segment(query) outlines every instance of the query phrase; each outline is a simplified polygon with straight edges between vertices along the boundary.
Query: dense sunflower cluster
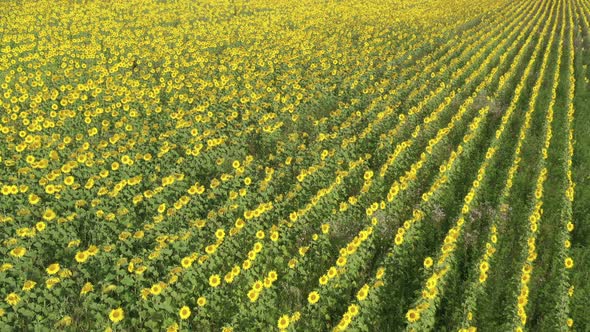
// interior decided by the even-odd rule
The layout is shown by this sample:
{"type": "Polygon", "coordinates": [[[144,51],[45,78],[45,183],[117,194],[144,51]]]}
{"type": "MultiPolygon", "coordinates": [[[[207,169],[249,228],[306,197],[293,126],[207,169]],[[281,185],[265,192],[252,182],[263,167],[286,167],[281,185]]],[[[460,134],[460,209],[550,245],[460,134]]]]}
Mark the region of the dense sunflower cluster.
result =
{"type": "Polygon", "coordinates": [[[41,1],[3,2],[0,31],[0,330],[154,331],[391,330],[425,331],[452,327],[462,332],[487,329],[526,330],[547,312],[561,331],[575,328],[572,306],[577,258],[572,254],[576,179],[572,172],[575,150],[575,106],[579,55],[589,35],[590,5],[587,0],[499,1],[440,0],[164,1],[41,1]],[[542,285],[538,269],[558,279],[541,309],[531,308],[542,285]],[[556,250],[542,250],[546,238],[556,239],[556,250]],[[499,318],[488,312],[500,303],[507,304],[499,318]],[[502,290],[506,299],[488,296],[502,290]]]}

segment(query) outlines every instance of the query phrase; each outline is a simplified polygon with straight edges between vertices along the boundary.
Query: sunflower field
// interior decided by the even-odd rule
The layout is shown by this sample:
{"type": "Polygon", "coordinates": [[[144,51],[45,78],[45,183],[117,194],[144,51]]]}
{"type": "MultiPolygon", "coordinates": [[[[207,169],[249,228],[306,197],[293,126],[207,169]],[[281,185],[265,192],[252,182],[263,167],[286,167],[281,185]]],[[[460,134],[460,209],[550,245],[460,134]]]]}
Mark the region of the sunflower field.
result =
{"type": "Polygon", "coordinates": [[[0,331],[590,331],[590,317],[590,37],[590,0],[127,0],[0,0],[0,331]]]}

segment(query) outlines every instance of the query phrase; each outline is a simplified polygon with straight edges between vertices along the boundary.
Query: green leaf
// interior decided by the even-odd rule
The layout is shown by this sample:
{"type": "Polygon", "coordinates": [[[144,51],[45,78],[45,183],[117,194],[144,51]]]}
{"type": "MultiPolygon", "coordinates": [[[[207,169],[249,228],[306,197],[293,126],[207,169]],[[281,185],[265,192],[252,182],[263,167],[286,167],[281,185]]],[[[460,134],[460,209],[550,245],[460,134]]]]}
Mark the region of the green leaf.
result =
{"type": "Polygon", "coordinates": [[[121,283],[122,284],[126,286],[133,286],[134,284],[133,278],[132,280],[129,276],[127,276],[120,281],[121,283]]]}

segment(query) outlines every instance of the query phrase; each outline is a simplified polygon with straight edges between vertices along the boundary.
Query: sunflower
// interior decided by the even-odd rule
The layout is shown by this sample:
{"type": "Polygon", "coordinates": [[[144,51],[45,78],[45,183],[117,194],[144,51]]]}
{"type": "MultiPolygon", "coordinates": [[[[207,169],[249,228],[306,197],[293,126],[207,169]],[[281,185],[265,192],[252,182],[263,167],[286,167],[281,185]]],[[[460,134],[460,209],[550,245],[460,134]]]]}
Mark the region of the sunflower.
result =
{"type": "Polygon", "coordinates": [[[567,257],[565,260],[565,266],[567,269],[571,269],[574,265],[574,262],[572,258],[571,257],[567,257]]]}
{"type": "Polygon", "coordinates": [[[181,260],[181,264],[183,268],[189,268],[192,264],[193,262],[191,258],[189,257],[185,257],[181,260]]]}
{"type": "Polygon", "coordinates": [[[150,289],[150,293],[153,295],[159,295],[162,291],[162,286],[161,288],[160,284],[154,284],[150,289]]]}
{"type": "Polygon", "coordinates": [[[125,155],[121,158],[121,162],[127,165],[130,165],[132,162],[131,158],[127,155],[125,155]]]}
{"type": "Polygon", "coordinates": [[[18,258],[22,257],[26,254],[27,250],[25,248],[21,247],[18,247],[11,250],[10,253],[13,257],[17,257],[18,258]]]}
{"type": "Polygon", "coordinates": [[[21,298],[15,293],[11,293],[6,296],[5,300],[9,305],[14,306],[18,304],[20,302],[21,298]]]}
{"type": "Polygon", "coordinates": [[[48,278],[45,283],[46,283],[46,287],[47,289],[51,289],[57,284],[61,281],[60,278],[54,277],[50,278],[48,278]]]}
{"type": "Polygon", "coordinates": [[[257,280],[252,287],[252,289],[258,292],[262,291],[262,287],[263,287],[262,281],[258,280],[257,280]]]}
{"type": "Polygon", "coordinates": [[[30,204],[35,205],[39,203],[40,199],[40,197],[35,194],[31,193],[28,198],[30,204]]]}
{"type": "Polygon", "coordinates": [[[385,268],[381,267],[382,268],[379,268],[376,274],[376,279],[382,279],[385,273],[385,268]]]}
{"type": "Polygon", "coordinates": [[[267,278],[264,279],[263,283],[265,288],[270,288],[272,285],[273,281],[267,277],[267,278]]]}
{"type": "Polygon", "coordinates": [[[290,318],[290,322],[295,322],[299,320],[301,316],[301,313],[298,311],[297,311],[293,313],[290,318]]]}
{"type": "Polygon", "coordinates": [[[318,292],[317,291],[313,291],[309,293],[308,297],[308,301],[310,304],[314,304],[318,302],[320,298],[320,296],[318,292]]]}
{"type": "Polygon", "coordinates": [[[201,185],[197,188],[196,193],[196,194],[200,195],[200,194],[204,193],[205,190],[205,186],[201,185]]]}
{"type": "Polygon", "coordinates": [[[51,194],[55,193],[56,189],[54,185],[53,184],[49,184],[45,186],[45,191],[47,194],[51,194]]]}
{"type": "Polygon", "coordinates": [[[256,302],[260,294],[260,293],[253,289],[251,289],[248,293],[247,295],[251,303],[252,302],[256,302]]]}
{"type": "Polygon", "coordinates": [[[216,250],[216,246],[214,245],[208,245],[205,249],[206,253],[209,254],[213,254],[216,250]]]}
{"type": "Polygon", "coordinates": [[[206,305],[207,301],[205,297],[202,296],[197,299],[197,305],[200,307],[204,307],[206,305]]]}
{"type": "Polygon", "coordinates": [[[220,229],[222,228],[218,229],[215,233],[216,238],[220,240],[223,240],[225,236],[225,232],[224,229],[220,229]]]}
{"type": "Polygon", "coordinates": [[[10,186],[6,186],[6,185],[2,187],[1,192],[4,195],[8,195],[11,193],[11,189],[10,186]]]}
{"type": "Polygon", "coordinates": [[[29,291],[33,289],[36,285],[37,284],[36,282],[31,280],[26,280],[22,288],[23,291],[29,291]]]}
{"type": "Polygon", "coordinates": [[[58,321],[55,325],[57,327],[66,327],[71,325],[73,321],[73,320],[71,316],[64,316],[63,318],[58,321]]]}
{"type": "Polygon", "coordinates": [[[121,321],[124,317],[124,313],[123,309],[119,307],[120,308],[114,309],[112,309],[109,315],[109,319],[114,323],[117,323],[121,321]]]}
{"type": "Polygon", "coordinates": [[[365,300],[368,295],[369,287],[369,286],[365,284],[358,292],[357,294],[357,298],[360,302],[361,301],[365,300]]]}
{"type": "Polygon", "coordinates": [[[75,180],[73,176],[69,176],[64,179],[64,184],[68,185],[66,186],[70,186],[75,183],[74,182],[75,180]]]}
{"type": "Polygon", "coordinates": [[[284,315],[280,317],[277,324],[278,328],[282,330],[287,328],[288,327],[290,323],[290,319],[289,315],[284,315]]]}
{"type": "Polygon", "coordinates": [[[480,271],[481,273],[485,273],[489,270],[489,266],[488,262],[485,261],[480,264],[480,271]]]}
{"type": "Polygon", "coordinates": [[[99,248],[98,247],[94,245],[90,245],[86,251],[90,256],[93,256],[97,254],[99,250],[99,248]]]}
{"type": "Polygon", "coordinates": [[[259,253],[262,249],[263,247],[262,243],[258,242],[256,242],[253,248],[253,250],[255,253],[259,253]]]}
{"type": "Polygon", "coordinates": [[[179,311],[179,315],[182,320],[185,320],[189,318],[191,314],[191,311],[189,307],[187,306],[183,306],[179,311]]]}
{"type": "Polygon", "coordinates": [[[248,252],[248,259],[253,260],[251,261],[255,260],[256,256],[257,256],[257,252],[256,252],[252,250],[248,252]]]}
{"type": "Polygon", "coordinates": [[[231,272],[231,271],[227,273],[226,274],[224,277],[224,281],[229,284],[231,284],[233,281],[235,277],[231,272]]]}
{"type": "Polygon", "coordinates": [[[430,257],[426,257],[423,263],[424,267],[427,269],[429,269],[433,264],[433,259],[430,257]]]}
{"type": "Polygon", "coordinates": [[[56,274],[60,270],[60,266],[58,263],[54,263],[50,265],[47,267],[46,272],[50,275],[56,274]]]}
{"type": "Polygon", "coordinates": [[[217,274],[213,274],[215,275],[210,276],[209,281],[210,286],[216,288],[214,287],[218,287],[220,285],[221,279],[219,275],[217,274]]]}
{"type": "Polygon", "coordinates": [[[399,246],[400,245],[403,243],[404,239],[403,240],[403,235],[399,234],[398,233],[395,237],[395,245],[399,246]]]}
{"type": "Polygon", "coordinates": [[[49,221],[53,220],[56,217],[56,213],[51,209],[47,209],[42,216],[44,220],[49,221]]]}
{"type": "Polygon", "coordinates": [[[82,251],[77,253],[76,252],[75,259],[78,263],[82,263],[86,262],[89,256],[87,252],[86,251],[82,251]]]}
{"type": "Polygon", "coordinates": [[[487,274],[485,273],[480,273],[479,278],[480,279],[478,279],[480,283],[481,283],[485,282],[487,278],[487,274]]]}
{"type": "Polygon", "coordinates": [[[81,296],[82,295],[86,294],[94,290],[92,283],[88,282],[86,282],[82,288],[80,292],[81,296]]]}
{"type": "Polygon", "coordinates": [[[410,309],[407,313],[406,316],[407,320],[411,323],[416,322],[420,317],[420,313],[414,309],[410,309]]]}
{"type": "Polygon", "coordinates": [[[42,221],[36,223],[35,227],[37,230],[37,231],[41,232],[46,229],[46,223],[42,221]]]}
{"type": "Polygon", "coordinates": [[[167,327],[166,332],[175,332],[179,331],[179,327],[178,323],[175,322],[171,324],[171,325],[167,327]]]}

